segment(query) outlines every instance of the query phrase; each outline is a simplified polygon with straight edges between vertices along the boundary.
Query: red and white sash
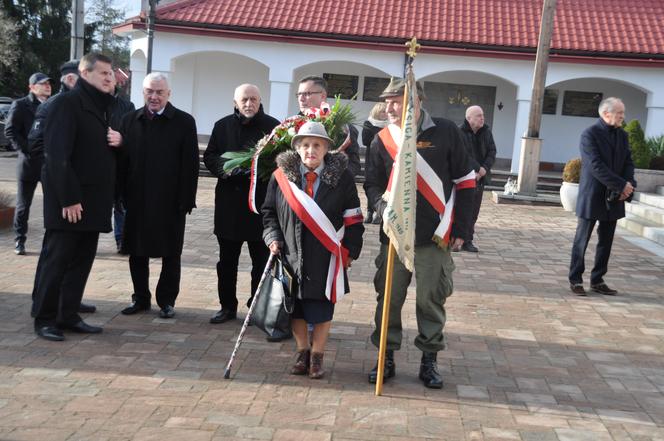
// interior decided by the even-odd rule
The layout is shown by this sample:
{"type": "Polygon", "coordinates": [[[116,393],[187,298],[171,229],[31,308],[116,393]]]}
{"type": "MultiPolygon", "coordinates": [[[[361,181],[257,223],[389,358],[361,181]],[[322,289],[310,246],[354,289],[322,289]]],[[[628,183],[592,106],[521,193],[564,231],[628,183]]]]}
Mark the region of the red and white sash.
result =
{"type": "Polygon", "coordinates": [[[274,173],[275,178],[289,206],[306,227],[331,254],[328,271],[325,295],[333,304],[345,296],[345,274],[343,269],[348,258],[348,251],[341,243],[346,227],[362,221],[362,213],[360,208],[346,210],[343,214],[345,224],[338,231],[334,228],[333,224],[313,199],[292,182],[288,180],[282,170],[278,168],[274,173]]]}
{"type": "MultiPolygon", "coordinates": [[[[434,241],[440,241],[446,245],[449,241],[453,219],[454,204],[456,189],[475,188],[475,173],[472,169],[468,174],[460,178],[452,180],[454,184],[449,199],[445,202],[445,194],[442,180],[418,152],[416,161],[417,171],[417,189],[440,215],[440,222],[434,233],[434,241]]],[[[379,132],[379,136],[392,160],[396,158],[399,143],[396,141],[401,139],[401,128],[394,124],[390,124],[379,132]]],[[[391,188],[392,173],[388,182],[388,189],[391,188]]]]}

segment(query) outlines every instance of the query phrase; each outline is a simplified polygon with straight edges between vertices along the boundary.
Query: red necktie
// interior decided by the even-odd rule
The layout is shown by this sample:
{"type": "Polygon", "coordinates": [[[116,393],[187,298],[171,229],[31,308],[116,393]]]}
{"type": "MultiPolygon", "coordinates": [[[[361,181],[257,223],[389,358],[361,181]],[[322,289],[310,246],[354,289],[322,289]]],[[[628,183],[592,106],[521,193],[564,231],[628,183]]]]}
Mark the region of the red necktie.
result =
{"type": "Polygon", "coordinates": [[[317,174],[314,172],[310,171],[305,173],[306,183],[306,188],[305,190],[308,195],[313,198],[314,196],[313,192],[314,186],[314,182],[315,182],[317,178],[317,174]]]}

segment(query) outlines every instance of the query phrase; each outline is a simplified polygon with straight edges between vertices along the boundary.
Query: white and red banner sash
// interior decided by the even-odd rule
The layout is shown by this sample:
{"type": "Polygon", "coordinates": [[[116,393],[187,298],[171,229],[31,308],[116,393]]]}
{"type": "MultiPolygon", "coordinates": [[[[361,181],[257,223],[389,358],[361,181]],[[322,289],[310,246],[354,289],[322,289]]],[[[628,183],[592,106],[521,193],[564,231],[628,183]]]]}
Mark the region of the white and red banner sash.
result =
{"type": "MultiPolygon", "coordinates": [[[[475,188],[475,173],[472,169],[467,175],[457,179],[453,179],[454,185],[449,198],[446,202],[443,183],[441,179],[419,153],[417,153],[416,165],[417,169],[417,189],[440,215],[440,222],[434,233],[434,241],[447,245],[449,241],[453,219],[453,213],[456,189],[475,188]]],[[[395,160],[398,150],[398,142],[401,138],[401,128],[394,124],[389,124],[386,129],[380,130],[379,135],[388,153],[395,160]]],[[[388,182],[388,190],[392,186],[392,173],[388,182]]]]}
{"type": "MultiPolygon", "coordinates": [[[[348,251],[341,243],[345,230],[343,226],[337,231],[331,222],[315,201],[294,183],[288,180],[282,170],[278,168],[274,173],[275,178],[289,206],[300,220],[326,249],[331,253],[325,295],[333,304],[345,296],[345,274],[343,269],[348,258],[348,251]]],[[[344,225],[350,225],[362,221],[362,214],[360,208],[344,211],[344,225]]]]}

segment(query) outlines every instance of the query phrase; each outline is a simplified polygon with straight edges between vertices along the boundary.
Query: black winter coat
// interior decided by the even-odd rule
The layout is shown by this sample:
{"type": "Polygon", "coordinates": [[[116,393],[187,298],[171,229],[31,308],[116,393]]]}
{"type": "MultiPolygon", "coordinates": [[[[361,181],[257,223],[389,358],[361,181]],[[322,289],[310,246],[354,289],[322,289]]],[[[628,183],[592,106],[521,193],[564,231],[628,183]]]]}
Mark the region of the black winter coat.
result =
{"type": "Polygon", "coordinates": [[[112,96],[100,91],[84,80],[80,80],[71,92],[57,96],[51,104],[44,128],[44,166],[42,170],[42,182],[44,194],[44,223],[46,229],[74,231],[90,231],[107,232],[111,231],[111,217],[114,195],[116,172],[116,149],[107,145],[108,109],[112,96]],[[82,220],[76,223],[70,223],[62,218],[62,207],[82,203],[82,220]]]}
{"type": "Polygon", "coordinates": [[[495,161],[496,155],[496,146],[490,128],[485,123],[475,134],[466,119],[460,127],[466,142],[466,148],[473,168],[477,173],[482,166],[486,171],[486,175],[480,180],[482,184],[489,185],[491,178],[490,171],[495,161]]]}
{"type": "Polygon", "coordinates": [[[25,181],[39,181],[41,173],[41,168],[43,164],[43,157],[39,155],[32,156],[29,149],[28,136],[31,127],[35,118],[35,114],[40,102],[34,94],[30,93],[28,95],[13,102],[10,108],[6,119],[5,130],[5,136],[11,143],[14,149],[18,152],[17,171],[17,179],[25,181]]]}
{"type": "Polygon", "coordinates": [[[46,101],[38,106],[35,115],[34,120],[29,132],[28,137],[29,151],[31,156],[36,157],[43,157],[44,145],[44,133],[45,121],[48,115],[49,109],[54,101],[70,90],[64,83],[62,83],[58,93],[52,96],[46,101]]]}
{"type": "Polygon", "coordinates": [[[110,107],[110,127],[118,132],[120,130],[122,121],[125,115],[136,110],[134,104],[125,97],[120,95],[115,95],[110,107]]]}
{"type": "MultiPolygon", "coordinates": [[[[286,259],[286,263],[296,278],[299,286],[298,298],[322,300],[326,299],[325,290],[329,264],[331,254],[302,223],[289,206],[273,175],[269,183],[267,194],[262,210],[265,229],[263,235],[264,242],[269,246],[273,241],[279,241],[284,244],[282,249],[286,259]]],[[[314,199],[338,231],[343,224],[343,214],[345,210],[361,207],[352,173],[347,169],[348,159],[344,153],[328,153],[325,158],[325,165],[320,177],[320,183],[314,199]]],[[[289,181],[293,182],[302,188],[302,178],[300,168],[301,160],[296,151],[286,151],[277,156],[277,165],[283,170],[289,181]]],[[[359,257],[362,246],[363,223],[359,222],[346,227],[342,243],[349,251],[349,256],[355,260],[359,257]]],[[[349,287],[345,285],[345,293],[349,292],[349,287]]]]}
{"type": "MultiPolygon", "coordinates": [[[[453,187],[453,179],[462,178],[472,171],[461,132],[453,122],[442,118],[434,120],[423,110],[417,138],[417,151],[433,169],[443,182],[446,202],[449,198],[453,187]]],[[[369,159],[366,166],[366,176],[364,187],[369,203],[380,213],[384,212],[387,202],[381,198],[387,187],[389,177],[394,163],[380,137],[376,135],[370,147],[369,159]]],[[[431,243],[434,233],[440,222],[439,214],[418,190],[417,198],[415,246],[431,243]]],[[[472,207],[475,188],[457,190],[454,206],[454,217],[451,236],[468,240],[472,223],[472,207]]],[[[389,240],[381,228],[380,233],[380,243],[388,244],[389,240]]],[[[389,130],[386,126],[383,130],[389,130]]]]}
{"type": "Polygon", "coordinates": [[[121,187],[126,209],[122,250],[130,255],[154,257],[176,256],[182,254],[186,216],[195,206],[199,165],[199,157],[196,125],[193,117],[168,103],[161,114],[148,119],[144,107],[128,114],[122,120],[121,131],[123,138],[123,146],[120,164],[121,187]]]}
{"type": "MultiPolygon", "coordinates": [[[[248,121],[236,108],[234,113],[223,118],[215,123],[208,145],[204,154],[204,162],[208,170],[218,178],[215,193],[214,233],[222,238],[243,241],[261,241],[263,226],[261,215],[251,212],[248,205],[249,183],[249,175],[241,172],[231,176],[223,172],[223,166],[226,160],[220,156],[227,152],[248,150],[280,123],[278,120],[264,113],[262,104],[257,114],[248,121]]],[[[259,210],[265,196],[267,183],[259,179],[256,191],[256,206],[259,210]]]]}
{"type": "Polygon", "coordinates": [[[606,201],[607,189],[617,192],[622,192],[628,180],[635,188],[637,184],[634,178],[634,167],[631,156],[627,133],[621,128],[610,127],[600,118],[597,123],[585,130],[581,135],[580,148],[582,165],[576,209],[576,215],[581,218],[604,221],[612,221],[625,217],[624,201],[617,201],[610,204],[608,210],[606,201]]]}

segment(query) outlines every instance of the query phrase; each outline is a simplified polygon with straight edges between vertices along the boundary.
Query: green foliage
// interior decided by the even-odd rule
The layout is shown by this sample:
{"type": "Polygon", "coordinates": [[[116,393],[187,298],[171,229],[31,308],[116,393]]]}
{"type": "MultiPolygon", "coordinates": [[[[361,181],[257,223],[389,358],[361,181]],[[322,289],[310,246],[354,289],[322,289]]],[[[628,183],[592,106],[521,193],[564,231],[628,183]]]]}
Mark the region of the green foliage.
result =
{"type": "Polygon", "coordinates": [[[93,0],[85,2],[90,4],[86,6],[86,22],[93,28],[92,39],[92,50],[99,52],[110,57],[114,62],[114,66],[126,69],[129,67],[129,37],[123,37],[113,34],[113,27],[125,21],[125,11],[121,9],[113,7],[116,0],[93,0]]]}
{"type": "Polygon", "coordinates": [[[579,183],[580,176],[581,172],[581,167],[582,163],[580,158],[573,158],[567,162],[563,170],[562,178],[564,182],[575,183],[579,183]]]}
{"type": "Polygon", "coordinates": [[[664,134],[661,135],[647,138],[646,142],[651,153],[653,157],[660,156],[664,156],[664,134]]]}
{"type": "Polygon", "coordinates": [[[645,169],[649,167],[652,155],[645,140],[644,132],[638,120],[631,120],[624,128],[627,133],[632,157],[635,167],[645,169]]]}
{"type": "MultiPolygon", "coordinates": [[[[17,46],[16,40],[12,38],[0,38],[0,66],[3,71],[12,72],[16,61],[18,57],[17,46]]],[[[8,36],[15,35],[18,28],[14,20],[7,16],[4,10],[0,8],[0,35],[8,36]]]]}
{"type": "Polygon", "coordinates": [[[664,155],[660,156],[656,156],[652,158],[649,169],[654,170],[664,170],[664,155]]]}

